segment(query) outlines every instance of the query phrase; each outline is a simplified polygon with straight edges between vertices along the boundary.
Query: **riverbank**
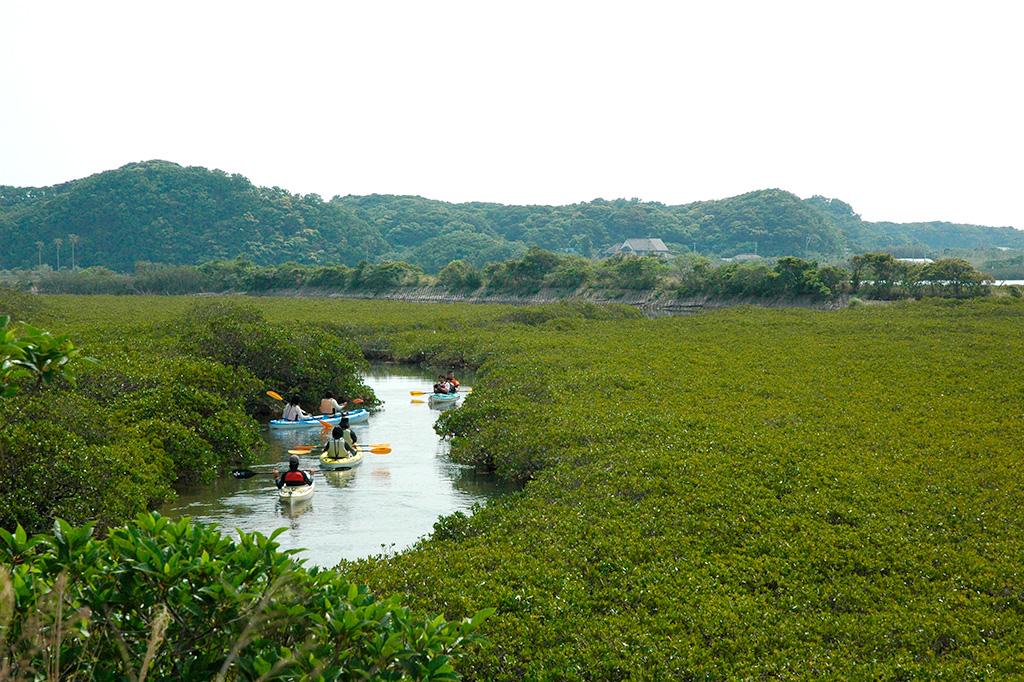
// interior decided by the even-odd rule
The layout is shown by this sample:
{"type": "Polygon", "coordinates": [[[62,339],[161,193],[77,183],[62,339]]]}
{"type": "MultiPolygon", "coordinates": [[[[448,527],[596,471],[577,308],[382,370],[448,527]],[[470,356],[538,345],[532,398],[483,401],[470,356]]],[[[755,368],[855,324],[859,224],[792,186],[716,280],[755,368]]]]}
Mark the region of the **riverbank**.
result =
{"type": "Polygon", "coordinates": [[[797,298],[720,297],[702,296],[677,297],[658,291],[616,290],[570,290],[546,288],[529,295],[486,294],[481,292],[465,293],[454,293],[438,287],[410,287],[388,291],[353,291],[318,288],[300,288],[244,294],[271,297],[393,301],[423,303],[454,303],[527,306],[561,303],[579,303],[599,305],[625,305],[636,308],[651,316],[689,314],[712,310],[748,305],[771,308],[800,308],[820,310],[837,310],[849,304],[849,296],[844,295],[833,301],[815,300],[809,297],[797,298]]]}

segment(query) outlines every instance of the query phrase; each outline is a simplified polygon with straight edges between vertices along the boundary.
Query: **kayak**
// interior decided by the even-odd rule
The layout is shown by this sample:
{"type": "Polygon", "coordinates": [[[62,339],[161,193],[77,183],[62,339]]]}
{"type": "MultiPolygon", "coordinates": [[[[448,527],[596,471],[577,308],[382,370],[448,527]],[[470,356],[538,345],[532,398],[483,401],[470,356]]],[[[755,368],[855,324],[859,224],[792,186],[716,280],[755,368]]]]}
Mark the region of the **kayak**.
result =
{"type": "Polygon", "coordinates": [[[308,485],[298,486],[284,486],[279,489],[279,497],[282,502],[288,502],[292,503],[304,500],[311,499],[313,495],[315,487],[315,482],[308,485]]]}
{"type": "Polygon", "coordinates": [[[348,416],[350,424],[368,421],[368,411],[361,408],[347,413],[347,415],[320,415],[300,420],[294,420],[274,419],[270,421],[269,425],[271,429],[287,429],[304,428],[322,426],[321,420],[327,422],[333,425],[339,424],[343,416],[348,416]]]}
{"type": "Polygon", "coordinates": [[[434,402],[452,402],[457,400],[461,395],[457,393],[452,394],[450,393],[446,394],[432,393],[428,399],[434,402]]]}
{"type": "Polygon", "coordinates": [[[326,453],[321,453],[320,458],[320,465],[321,469],[326,471],[339,470],[347,470],[352,469],[359,465],[362,461],[364,456],[364,452],[357,452],[356,454],[346,458],[336,459],[329,458],[326,453]]]}

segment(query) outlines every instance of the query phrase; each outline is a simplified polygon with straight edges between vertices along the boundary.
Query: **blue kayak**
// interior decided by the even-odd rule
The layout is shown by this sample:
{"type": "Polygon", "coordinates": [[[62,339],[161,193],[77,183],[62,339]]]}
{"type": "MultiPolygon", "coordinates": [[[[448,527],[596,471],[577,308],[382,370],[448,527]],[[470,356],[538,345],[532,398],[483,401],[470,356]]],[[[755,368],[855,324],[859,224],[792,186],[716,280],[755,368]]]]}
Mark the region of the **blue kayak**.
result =
{"type": "Polygon", "coordinates": [[[449,402],[456,401],[460,397],[460,393],[450,393],[444,394],[438,393],[434,393],[429,395],[428,400],[435,402],[449,402]]]}
{"type": "Polygon", "coordinates": [[[322,421],[335,425],[339,424],[343,416],[347,416],[350,423],[359,423],[368,421],[368,411],[364,409],[358,409],[347,413],[346,415],[321,415],[299,420],[291,420],[275,419],[270,421],[269,425],[271,429],[293,429],[298,428],[323,427],[322,421]]]}

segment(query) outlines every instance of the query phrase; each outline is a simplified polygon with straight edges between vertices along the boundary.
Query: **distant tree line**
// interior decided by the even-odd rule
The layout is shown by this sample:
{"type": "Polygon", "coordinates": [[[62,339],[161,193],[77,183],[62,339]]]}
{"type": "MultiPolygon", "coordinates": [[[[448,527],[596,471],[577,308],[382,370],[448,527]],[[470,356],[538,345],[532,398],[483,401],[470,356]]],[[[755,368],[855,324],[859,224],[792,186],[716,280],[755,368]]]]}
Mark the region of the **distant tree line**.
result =
{"type": "Polygon", "coordinates": [[[669,259],[623,256],[594,260],[532,248],[521,257],[477,267],[461,259],[449,262],[435,275],[427,275],[421,267],[401,261],[359,262],[356,266],[283,264],[261,266],[245,260],[216,260],[196,266],[138,263],[133,273],[120,273],[101,267],[59,271],[44,270],[7,272],[7,282],[21,288],[54,293],[101,294],[180,294],[235,291],[255,293],[315,290],[345,292],[383,292],[428,287],[464,295],[531,295],[543,290],[567,298],[591,291],[649,291],[677,297],[703,296],[721,298],[834,300],[848,294],[875,299],[919,298],[924,296],[971,297],[988,294],[990,279],[964,259],[948,258],[925,264],[900,261],[889,254],[873,253],[855,256],[845,265],[823,264],[791,256],[770,260],[717,263],[703,256],[686,255],[669,259]]]}
{"type": "Polygon", "coordinates": [[[806,200],[780,189],[759,190],[724,199],[673,205],[629,199],[600,199],[563,206],[518,206],[476,202],[451,203],[414,196],[375,195],[323,197],[254,185],[241,175],[151,160],[45,188],[0,187],[0,268],[104,266],[128,274],[137,262],[159,262],[175,265],[241,258],[261,266],[294,262],[315,266],[341,264],[354,269],[360,262],[403,261],[434,275],[455,259],[479,268],[523,257],[532,245],[557,253],[592,258],[630,237],[658,237],[676,254],[793,256],[833,260],[851,253],[882,251],[909,255],[951,248],[1024,248],[1024,231],[944,223],[897,224],[865,222],[843,201],[816,196],[806,200]]]}

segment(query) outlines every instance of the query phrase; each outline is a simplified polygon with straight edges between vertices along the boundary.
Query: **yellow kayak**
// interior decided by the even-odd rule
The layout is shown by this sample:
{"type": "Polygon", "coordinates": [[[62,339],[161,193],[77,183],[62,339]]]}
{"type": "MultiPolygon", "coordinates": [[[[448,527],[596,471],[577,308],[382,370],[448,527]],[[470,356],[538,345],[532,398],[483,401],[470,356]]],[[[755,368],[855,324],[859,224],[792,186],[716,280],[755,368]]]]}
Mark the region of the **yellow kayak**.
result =
{"type": "Polygon", "coordinates": [[[362,462],[364,454],[361,450],[355,454],[346,458],[336,459],[332,459],[325,453],[321,453],[320,458],[320,468],[325,471],[340,470],[346,470],[354,468],[362,462]]]}

